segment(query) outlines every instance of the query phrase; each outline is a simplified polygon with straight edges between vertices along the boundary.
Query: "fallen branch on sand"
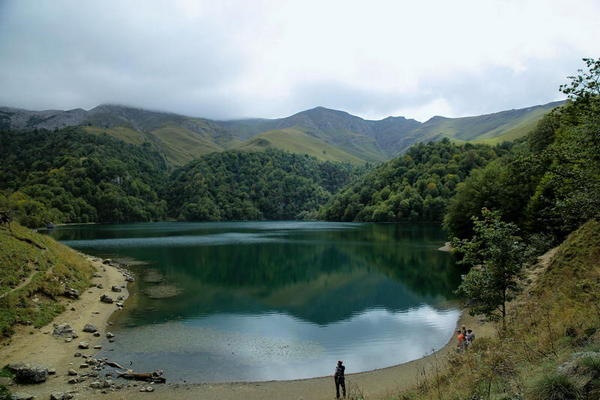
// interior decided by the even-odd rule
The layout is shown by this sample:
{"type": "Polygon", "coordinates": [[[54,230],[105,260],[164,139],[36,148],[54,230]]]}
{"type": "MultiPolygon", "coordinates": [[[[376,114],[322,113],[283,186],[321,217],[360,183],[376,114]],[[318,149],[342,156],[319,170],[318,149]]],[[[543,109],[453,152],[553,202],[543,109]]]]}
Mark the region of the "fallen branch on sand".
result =
{"type": "Polygon", "coordinates": [[[146,373],[136,373],[132,371],[127,371],[129,372],[119,374],[117,378],[122,378],[132,380],[144,381],[148,382],[159,383],[166,383],[166,378],[162,377],[163,372],[159,370],[154,372],[146,373]]]}

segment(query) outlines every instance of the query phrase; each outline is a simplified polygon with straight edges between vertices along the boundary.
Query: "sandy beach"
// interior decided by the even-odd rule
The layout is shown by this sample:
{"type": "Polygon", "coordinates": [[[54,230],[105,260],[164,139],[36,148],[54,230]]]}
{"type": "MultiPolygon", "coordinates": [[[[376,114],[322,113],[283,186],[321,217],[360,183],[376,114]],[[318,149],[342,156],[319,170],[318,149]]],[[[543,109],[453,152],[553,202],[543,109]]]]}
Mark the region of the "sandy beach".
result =
{"type": "MultiPolygon", "coordinates": [[[[92,356],[99,351],[91,349],[105,340],[105,332],[110,331],[109,318],[115,312],[119,312],[116,305],[102,303],[98,300],[102,294],[117,295],[109,292],[112,285],[125,286],[125,278],[119,270],[96,259],[92,262],[101,276],[93,279],[93,285],[102,284],[102,289],[92,285],[78,300],[68,301],[67,310],[47,326],[39,329],[21,326],[10,341],[0,348],[0,359],[3,365],[10,363],[25,362],[42,365],[57,370],[45,383],[36,385],[11,385],[10,391],[33,394],[36,399],[49,399],[52,392],[71,392],[75,399],[204,399],[208,400],[219,399],[330,399],[336,397],[332,377],[325,377],[287,381],[192,384],[150,384],[142,382],[123,381],[124,387],[118,390],[90,388],[91,378],[77,384],[69,384],[68,370],[73,369],[81,373],[79,366],[84,360],[73,355],[78,352],[92,356]],[[53,324],[68,323],[80,336],[67,344],[64,339],[52,335],[53,324]],[[96,338],[90,333],[82,332],[83,327],[89,323],[96,326],[102,336],[96,338]],[[91,350],[78,350],[79,341],[87,341],[91,350]],[[152,386],[154,392],[140,392],[140,388],[152,386]]],[[[454,350],[455,344],[453,339],[437,352],[419,359],[392,367],[366,372],[346,375],[346,384],[349,393],[361,394],[370,399],[382,398],[388,395],[414,386],[436,364],[440,366],[445,363],[445,355],[454,350]]],[[[474,328],[479,338],[490,335],[493,330],[491,325],[481,323],[464,312],[458,324],[474,328]]],[[[118,294],[127,297],[127,289],[118,294]]]]}

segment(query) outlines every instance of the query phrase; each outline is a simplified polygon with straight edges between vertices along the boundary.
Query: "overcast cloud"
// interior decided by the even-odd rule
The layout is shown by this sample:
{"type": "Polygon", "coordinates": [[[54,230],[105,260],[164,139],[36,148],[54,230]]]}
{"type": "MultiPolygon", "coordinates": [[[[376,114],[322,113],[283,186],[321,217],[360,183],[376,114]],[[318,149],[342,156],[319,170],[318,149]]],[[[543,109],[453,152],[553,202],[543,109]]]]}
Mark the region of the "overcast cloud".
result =
{"type": "Polygon", "coordinates": [[[544,103],[563,98],[557,87],[582,66],[581,57],[600,57],[600,1],[499,0],[339,1],[106,1],[0,1],[0,105],[36,109],[91,108],[102,103],[116,103],[219,119],[247,117],[281,117],[319,105],[342,110],[367,118],[377,119],[392,115],[425,120],[434,115],[457,116],[474,115],[544,103]]]}

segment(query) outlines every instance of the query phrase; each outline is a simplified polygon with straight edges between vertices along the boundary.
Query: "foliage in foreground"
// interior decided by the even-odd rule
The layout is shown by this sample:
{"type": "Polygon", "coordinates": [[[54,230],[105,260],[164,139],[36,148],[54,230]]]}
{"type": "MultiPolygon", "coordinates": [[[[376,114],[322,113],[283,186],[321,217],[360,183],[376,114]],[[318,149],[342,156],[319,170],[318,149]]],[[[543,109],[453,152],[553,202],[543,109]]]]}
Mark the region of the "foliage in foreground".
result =
{"type": "Polygon", "coordinates": [[[463,255],[462,263],[471,267],[458,288],[458,293],[469,299],[470,311],[472,315],[483,314],[491,320],[501,320],[504,327],[506,312],[506,303],[513,299],[518,289],[517,283],[523,264],[527,258],[526,246],[519,235],[519,230],[515,224],[501,221],[499,213],[484,209],[482,211],[483,219],[474,218],[474,230],[475,234],[471,240],[453,240],[453,246],[456,252],[463,255]]]}

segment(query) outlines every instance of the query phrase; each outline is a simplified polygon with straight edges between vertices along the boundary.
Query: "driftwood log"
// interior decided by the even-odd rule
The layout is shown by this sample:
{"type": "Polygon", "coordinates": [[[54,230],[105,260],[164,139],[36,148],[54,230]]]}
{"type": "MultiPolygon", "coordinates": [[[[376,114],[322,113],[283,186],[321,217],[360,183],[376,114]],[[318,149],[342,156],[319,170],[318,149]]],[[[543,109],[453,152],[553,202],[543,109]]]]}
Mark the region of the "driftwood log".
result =
{"type": "Polygon", "coordinates": [[[124,370],[125,370],[125,368],[119,364],[115,362],[106,360],[106,361],[103,362],[108,366],[119,369],[124,370]]]}
{"type": "Polygon", "coordinates": [[[130,380],[134,380],[150,382],[157,383],[166,383],[166,379],[162,375],[162,371],[156,371],[148,373],[137,373],[127,371],[129,372],[119,374],[118,377],[130,380]]]}

